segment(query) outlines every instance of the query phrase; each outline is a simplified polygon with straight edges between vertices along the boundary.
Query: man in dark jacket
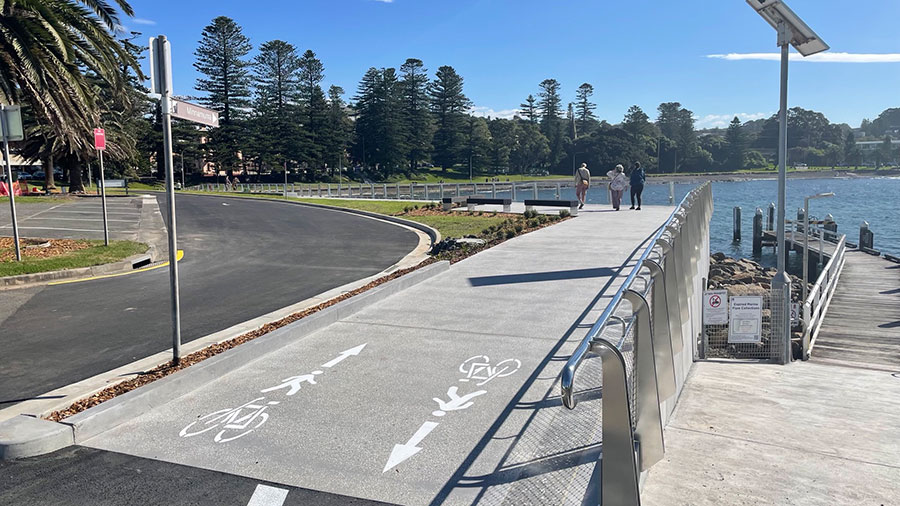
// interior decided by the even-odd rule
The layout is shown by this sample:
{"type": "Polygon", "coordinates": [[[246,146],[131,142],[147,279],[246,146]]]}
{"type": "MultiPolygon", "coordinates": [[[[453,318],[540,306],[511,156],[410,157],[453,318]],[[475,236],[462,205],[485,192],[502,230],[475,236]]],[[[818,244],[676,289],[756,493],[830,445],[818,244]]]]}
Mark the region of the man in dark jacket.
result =
{"type": "Polygon", "coordinates": [[[646,177],[645,173],[639,162],[635,162],[630,175],[631,199],[631,209],[641,210],[641,199],[646,177]],[[635,202],[637,206],[635,209],[635,202]]]}

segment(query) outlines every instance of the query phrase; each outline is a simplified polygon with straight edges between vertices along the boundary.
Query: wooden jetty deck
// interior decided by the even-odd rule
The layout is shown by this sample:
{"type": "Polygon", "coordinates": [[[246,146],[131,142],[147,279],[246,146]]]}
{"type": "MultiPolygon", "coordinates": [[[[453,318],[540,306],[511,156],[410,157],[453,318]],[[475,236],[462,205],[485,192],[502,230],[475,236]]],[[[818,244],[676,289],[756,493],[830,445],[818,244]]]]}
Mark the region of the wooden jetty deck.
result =
{"type": "Polygon", "coordinates": [[[846,261],[838,286],[811,354],[811,361],[854,367],[884,370],[892,372],[900,371],[900,265],[862,252],[847,250],[846,261]]]}

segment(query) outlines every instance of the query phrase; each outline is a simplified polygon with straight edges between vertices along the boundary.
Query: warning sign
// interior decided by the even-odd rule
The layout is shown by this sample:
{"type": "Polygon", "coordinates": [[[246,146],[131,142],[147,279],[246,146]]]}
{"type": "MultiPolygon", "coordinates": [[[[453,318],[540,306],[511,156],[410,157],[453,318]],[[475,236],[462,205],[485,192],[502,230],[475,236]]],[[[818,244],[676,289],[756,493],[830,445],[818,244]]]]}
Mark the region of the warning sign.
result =
{"type": "Polygon", "coordinates": [[[722,325],[728,323],[728,295],[726,290],[715,290],[713,291],[705,291],[703,295],[703,321],[704,325],[722,325]]]}
{"type": "Polygon", "coordinates": [[[762,309],[763,301],[761,296],[736,296],[731,298],[730,303],[730,309],[729,332],[728,343],[760,343],[762,330],[762,309]]]}

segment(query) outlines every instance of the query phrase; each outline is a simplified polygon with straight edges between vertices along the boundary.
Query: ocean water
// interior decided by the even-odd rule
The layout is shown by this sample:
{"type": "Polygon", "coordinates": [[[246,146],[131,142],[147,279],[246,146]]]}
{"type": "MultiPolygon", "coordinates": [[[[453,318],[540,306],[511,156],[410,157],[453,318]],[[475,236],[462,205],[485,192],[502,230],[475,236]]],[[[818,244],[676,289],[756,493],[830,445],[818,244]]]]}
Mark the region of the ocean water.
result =
{"type": "MultiPolygon", "coordinates": [[[[855,178],[788,179],[786,194],[788,219],[796,219],[798,208],[803,208],[803,197],[832,191],[836,196],[810,201],[810,216],[820,219],[831,213],[838,225],[838,231],[847,235],[850,242],[858,242],[860,224],[866,220],[874,234],[874,247],[884,252],[900,257],[900,178],[855,178]]],[[[777,179],[731,182],[713,182],[713,189],[715,210],[711,223],[711,250],[739,258],[752,258],[752,220],[756,207],[762,208],[765,217],[769,203],[777,201],[777,179]],[[735,206],[741,206],[743,240],[739,243],[732,243],[732,213],[735,206]]],[[[647,184],[643,196],[646,205],[668,205],[669,184],[647,184]]],[[[605,186],[589,189],[587,197],[589,203],[604,204],[608,203],[605,186]]],[[[697,184],[675,184],[676,203],[680,201],[697,184]]],[[[765,265],[774,265],[776,260],[771,248],[764,248],[763,258],[757,259],[765,265]]],[[[540,198],[555,198],[555,191],[540,191],[540,198]]],[[[574,190],[562,190],[562,198],[574,199],[574,190]]],[[[622,212],[629,212],[629,196],[626,190],[622,212]]]]}

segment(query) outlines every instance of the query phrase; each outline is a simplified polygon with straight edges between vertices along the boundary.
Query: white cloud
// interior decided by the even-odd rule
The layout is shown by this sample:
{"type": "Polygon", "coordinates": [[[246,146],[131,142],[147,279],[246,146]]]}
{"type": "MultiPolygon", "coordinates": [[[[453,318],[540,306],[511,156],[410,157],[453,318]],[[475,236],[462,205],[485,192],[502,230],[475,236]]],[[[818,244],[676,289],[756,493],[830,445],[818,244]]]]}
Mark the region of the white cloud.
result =
{"type": "Polygon", "coordinates": [[[489,117],[494,119],[498,118],[507,119],[511,119],[516,115],[520,113],[520,109],[495,110],[489,107],[481,106],[475,106],[469,111],[472,115],[480,117],[489,117]]]}
{"type": "Polygon", "coordinates": [[[135,24],[144,25],[157,25],[156,21],[148,19],[140,18],[133,18],[132,20],[135,24]]]}
{"type": "Polygon", "coordinates": [[[393,0],[373,0],[375,1],[383,3],[392,3],[395,1],[393,0]]]}
{"type": "Polygon", "coordinates": [[[697,129],[726,128],[736,115],[742,122],[751,121],[770,117],[773,113],[761,113],[744,113],[722,114],[710,114],[695,120],[695,125],[697,129]]]}
{"type": "MultiPolygon", "coordinates": [[[[805,57],[797,53],[790,53],[790,60],[801,61],[832,63],[900,63],[900,53],[870,54],[858,53],[860,54],[835,52],[833,53],[827,52],[805,57]]],[[[727,54],[715,54],[707,55],[707,58],[728,60],[733,61],[753,60],[774,61],[780,60],[780,53],[731,53],[727,54]]]]}

